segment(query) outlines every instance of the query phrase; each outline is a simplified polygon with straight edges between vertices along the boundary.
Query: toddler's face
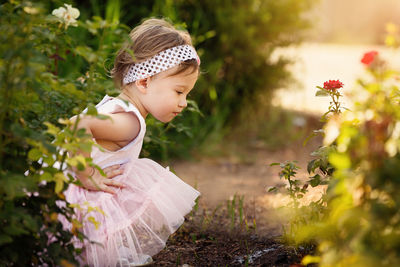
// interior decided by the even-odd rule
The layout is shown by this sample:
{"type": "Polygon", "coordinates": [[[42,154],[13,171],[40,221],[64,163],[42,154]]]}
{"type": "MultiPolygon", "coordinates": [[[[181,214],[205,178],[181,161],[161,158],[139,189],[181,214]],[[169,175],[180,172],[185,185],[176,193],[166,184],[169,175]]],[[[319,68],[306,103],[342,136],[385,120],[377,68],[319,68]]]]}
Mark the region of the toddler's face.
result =
{"type": "Polygon", "coordinates": [[[161,122],[169,122],[187,106],[187,96],[194,86],[198,77],[198,72],[196,71],[192,73],[190,69],[177,75],[170,76],[179,68],[176,66],[151,78],[147,86],[147,90],[144,99],[144,105],[148,112],[161,122]]]}

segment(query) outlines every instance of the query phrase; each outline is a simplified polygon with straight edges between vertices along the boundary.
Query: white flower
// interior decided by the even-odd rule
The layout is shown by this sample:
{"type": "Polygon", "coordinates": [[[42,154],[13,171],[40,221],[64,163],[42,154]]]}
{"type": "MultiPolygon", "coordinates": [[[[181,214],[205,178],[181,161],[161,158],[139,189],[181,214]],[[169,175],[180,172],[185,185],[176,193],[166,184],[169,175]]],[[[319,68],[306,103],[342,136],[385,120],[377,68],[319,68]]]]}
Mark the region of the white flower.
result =
{"type": "Polygon", "coordinates": [[[52,15],[53,15],[59,18],[66,24],[66,29],[69,25],[73,26],[77,26],[77,20],[75,20],[79,17],[80,13],[78,9],[74,8],[70,5],[66,4],[64,4],[66,7],[67,8],[61,7],[52,11],[52,15]]]}

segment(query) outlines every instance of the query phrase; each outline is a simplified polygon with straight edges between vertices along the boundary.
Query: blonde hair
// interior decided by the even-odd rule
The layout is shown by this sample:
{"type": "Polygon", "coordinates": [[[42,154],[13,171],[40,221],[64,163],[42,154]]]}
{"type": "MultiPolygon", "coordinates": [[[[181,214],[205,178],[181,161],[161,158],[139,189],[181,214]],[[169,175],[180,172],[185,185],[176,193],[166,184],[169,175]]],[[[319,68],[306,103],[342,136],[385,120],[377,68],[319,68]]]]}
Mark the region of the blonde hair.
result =
{"type": "MultiPolygon", "coordinates": [[[[192,45],[191,38],[188,32],[175,29],[170,23],[163,19],[158,19],[152,18],[146,20],[132,30],[129,35],[130,37],[130,42],[125,44],[118,52],[114,62],[114,66],[111,72],[111,74],[117,87],[122,88],[123,86],[122,80],[131,65],[145,60],[155,55],[164,50],[181,45],[192,45]],[[131,56],[133,52],[134,57],[131,56]]],[[[171,75],[176,75],[190,69],[194,72],[199,70],[199,65],[195,59],[191,59],[180,63],[178,70],[171,75]]]]}

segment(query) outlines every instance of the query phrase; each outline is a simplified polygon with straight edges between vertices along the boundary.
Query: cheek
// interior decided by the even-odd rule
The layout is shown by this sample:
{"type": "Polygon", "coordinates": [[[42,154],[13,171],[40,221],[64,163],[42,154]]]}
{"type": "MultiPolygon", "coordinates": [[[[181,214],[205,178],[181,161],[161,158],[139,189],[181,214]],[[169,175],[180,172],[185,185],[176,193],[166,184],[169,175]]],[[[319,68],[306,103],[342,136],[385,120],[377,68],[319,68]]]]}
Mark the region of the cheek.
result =
{"type": "Polygon", "coordinates": [[[174,92],[164,92],[160,94],[155,98],[153,103],[154,109],[162,112],[163,111],[168,110],[175,107],[177,104],[179,100],[179,99],[174,92]]]}

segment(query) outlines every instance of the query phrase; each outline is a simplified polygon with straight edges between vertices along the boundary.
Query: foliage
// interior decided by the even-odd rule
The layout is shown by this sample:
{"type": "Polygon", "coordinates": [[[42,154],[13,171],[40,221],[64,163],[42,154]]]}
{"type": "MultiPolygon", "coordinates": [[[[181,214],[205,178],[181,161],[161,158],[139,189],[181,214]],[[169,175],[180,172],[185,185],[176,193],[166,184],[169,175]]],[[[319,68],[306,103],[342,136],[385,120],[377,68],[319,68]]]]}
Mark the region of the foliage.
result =
{"type": "MultiPolygon", "coordinates": [[[[290,233],[295,242],[318,242],[317,255],[305,257],[302,263],[306,265],[313,262],[318,262],[320,266],[396,266],[400,264],[399,217],[400,199],[397,192],[400,188],[398,169],[400,168],[400,111],[398,107],[400,98],[400,89],[398,82],[400,72],[390,69],[387,63],[376,53],[365,54],[363,61],[370,78],[358,79],[356,90],[352,93],[355,104],[353,109],[335,113],[327,117],[323,131],[325,152],[321,162],[316,165],[315,160],[309,164],[309,172],[318,166],[324,173],[328,187],[325,195],[321,198],[319,216],[314,217],[316,209],[315,202],[302,209],[303,216],[294,219],[295,227],[291,227],[290,233]]],[[[321,184],[315,181],[316,185],[321,184]]]]}
{"type": "MultiPolygon", "coordinates": [[[[310,154],[315,158],[308,162],[307,167],[307,171],[310,176],[308,181],[304,182],[296,177],[297,171],[300,167],[296,165],[296,161],[281,163],[273,163],[269,166],[279,165],[282,170],[279,173],[279,177],[287,180],[286,190],[291,199],[290,208],[289,227],[283,227],[284,234],[283,236],[286,241],[290,243],[295,243],[296,236],[301,228],[306,225],[311,221],[318,221],[322,218],[326,208],[326,198],[324,195],[316,201],[312,201],[309,203],[301,203],[301,201],[308,192],[309,186],[315,187],[328,184],[334,171],[334,168],[329,161],[329,153],[336,152],[336,144],[331,144],[320,146],[310,154]]],[[[342,95],[339,90],[344,85],[338,80],[330,80],[325,82],[323,87],[317,86],[317,91],[315,95],[318,97],[330,97],[332,100],[327,112],[323,114],[320,120],[322,122],[327,122],[333,116],[337,116],[342,113],[340,98],[342,95]]],[[[326,138],[330,136],[324,129],[313,130],[311,135],[306,138],[304,145],[312,138],[321,134],[326,138]]],[[[278,192],[278,187],[271,187],[267,192],[278,192]]],[[[305,247],[311,244],[304,243],[305,247]]]]}
{"type": "MultiPolygon", "coordinates": [[[[65,265],[69,263],[76,263],[80,250],[73,247],[74,240],[86,238],[79,232],[80,224],[73,216],[73,208],[85,208],[68,206],[62,193],[71,177],[66,177],[63,171],[67,165],[82,169],[88,164],[92,164],[88,158],[67,156],[67,152],[72,154],[78,149],[90,152],[93,143],[83,131],[79,131],[66,119],[79,112],[88,105],[88,115],[96,115],[94,107],[90,102],[94,102],[106,92],[112,92],[112,82],[107,82],[103,64],[128,31],[121,26],[115,25],[96,17],[85,22],[79,22],[75,29],[73,24],[51,15],[44,3],[37,4],[27,1],[3,3],[0,7],[0,31],[1,35],[0,56],[0,185],[0,265],[4,266],[15,265],[19,266],[38,265],[65,265]],[[68,219],[72,226],[72,232],[63,228],[59,218],[68,219]],[[90,38],[90,43],[75,37],[78,33],[90,38]],[[71,126],[61,131],[67,125],[71,126]]],[[[87,207],[87,211],[96,211],[95,207],[87,207]]]]}
{"type": "MultiPolygon", "coordinates": [[[[302,180],[296,178],[297,170],[301,168],[296,165],[296,161],[287,162],[283,163],[273,163],[269,165],[272,166],[279,165],[281,169],[278,176],[287,180],[286,190],[291,202],[290,201],[289,205],[281,208],[282,212],[284,210],[288,211],[288,218],[289,226],[282,226],[283,234],[283,240],[288,243],[296,243],[295,237],[299,229],[311,221],[319,220],[324,209],[324,201],[322,198],[307,205],[300,202],[308,191],[309,183],[314,187],[324,183],[320,180],[317,180],[316,175],[307,183],[303,184],[302,180]]],[[[302,245],[311,250],[314,245],[312,242],[306,243],[305,241],[302,245]]],[[[268,192],[278,192],[279,188],[277,187],[270,187],[268,192]]],[[[311,173],[310,169],[308,173],[311,173]]]]}
{"type": "Polygon", "coordinates": [[[327,200],[328,209],[324,219],[320,222],[313,223],[300,232],[300,238],[313,237],[320,241],[319,251],[321,255],[321,266],[349,265],[354,266],[397,266],[400,262],[399,224],[398,222],[400,201],[396,192],[400,186],[397,171],[400,166],[399,153],[400,146],[399,139],[400,112],[398,108],[400,91],[397,80],[399,72],[389,69],[382,59],[376,57],[371,64],[367,64],[366,68],[373,78],[369,80],[359,80],[357,96],[363,95],[357,102],[353,110],[345,112],[342,116],[330,119],[325,127],[326,132],[333,131],[335,138],[325,139],[327,146],[332,142],[336,142],[337,150],[329,154],[329,161],[335,169],[328,189],[327,200]]]}
{"type": "MultiPolygon", "coordinates": [[[[299,186],[301,182],[300,180],[296,179],[294,179],[298,169],[300,168],[296,164],[296,162],[286,162],[284,163],[274,163],[270,164],[270,166],[279,165],[282,169],[279,175],[280,178],[284,178],[288,182],[288,186],[287,191],[292,201],[293,207],[297,209],[299,205],[298,199],[301,199],[306,191],[307,185],[306,185],[302,187],[299,186]]],[[[268,192],[272,192],[277,190],[277,188],[273,187],[268,190],[268,192]]]]}

